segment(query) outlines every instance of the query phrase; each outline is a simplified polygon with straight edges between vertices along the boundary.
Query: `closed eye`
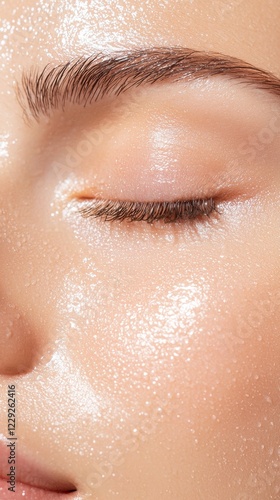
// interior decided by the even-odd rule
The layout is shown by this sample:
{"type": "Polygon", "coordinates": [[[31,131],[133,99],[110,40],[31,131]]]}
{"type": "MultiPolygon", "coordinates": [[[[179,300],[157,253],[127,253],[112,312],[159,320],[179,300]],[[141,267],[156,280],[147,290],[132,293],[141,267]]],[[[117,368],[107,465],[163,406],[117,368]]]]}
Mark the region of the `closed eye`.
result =
{"type": "Polygon", "coordinates": [[[218,213],[216,200],[212,198],[199,198],[190,200],[180,200],[164,202],[143,202],[111,200],[95,199],[85,199],[82,208],[79,209],[80,214],[85,218],[93,217],[96,218],[101,218],[105,221],[127,221],[131,222],[140,221],[144,221],[150,223],[161,220],[166,223],[170,223],[178,221],[192,221],[205,216],[210,217],[216,212],[218,213]]]}

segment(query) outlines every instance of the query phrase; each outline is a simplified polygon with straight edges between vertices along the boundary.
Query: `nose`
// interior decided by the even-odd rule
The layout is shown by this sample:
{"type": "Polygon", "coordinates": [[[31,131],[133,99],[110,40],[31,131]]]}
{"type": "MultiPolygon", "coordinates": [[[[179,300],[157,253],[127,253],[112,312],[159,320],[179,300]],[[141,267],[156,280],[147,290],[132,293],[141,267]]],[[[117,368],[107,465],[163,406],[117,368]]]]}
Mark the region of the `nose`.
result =
{"type": "Polygon", "coordinates": [[[5,296],[1,295],[0,298],[0,375],[6,375],[8,376],[24,374],[30,372],[34,367],[36,363],[36,358],[38,351],[38,341],[31,324],[25,314],[18,308],[16,304],[10,301],[5,296]]]}

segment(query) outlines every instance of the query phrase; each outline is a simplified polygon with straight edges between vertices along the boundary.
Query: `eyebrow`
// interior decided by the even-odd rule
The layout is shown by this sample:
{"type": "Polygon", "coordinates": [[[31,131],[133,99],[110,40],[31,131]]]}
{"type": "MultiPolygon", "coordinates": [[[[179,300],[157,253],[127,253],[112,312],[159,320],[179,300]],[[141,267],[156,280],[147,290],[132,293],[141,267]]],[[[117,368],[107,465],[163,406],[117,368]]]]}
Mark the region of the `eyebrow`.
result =
{"type": "Polygon", "coordinates": [[[33,68],[23,72],[21,80],[16,86],[17,97],[27,119],[31,116],[39,121],[41,115],[49,115],[50,111],[56,109],[64,109],[66,102],[85,106],[100,99],[109,94],[119,95],[134,87],[153,84],[166,81],[175,82],[183,80],[187,82],[219,76],[223,76],[238,82],[266,91],[275,96],[280,96],[280,79],[273,74],[252,65],[240,59],[214,52],[199,51],[181,47],[156,47],[127,51],[119,51],[111,55],[104,55],[100,53],[92,56],[75,58],[64,64],[60,64],[53,67],[49,64],[43,69],[33,68]]]}

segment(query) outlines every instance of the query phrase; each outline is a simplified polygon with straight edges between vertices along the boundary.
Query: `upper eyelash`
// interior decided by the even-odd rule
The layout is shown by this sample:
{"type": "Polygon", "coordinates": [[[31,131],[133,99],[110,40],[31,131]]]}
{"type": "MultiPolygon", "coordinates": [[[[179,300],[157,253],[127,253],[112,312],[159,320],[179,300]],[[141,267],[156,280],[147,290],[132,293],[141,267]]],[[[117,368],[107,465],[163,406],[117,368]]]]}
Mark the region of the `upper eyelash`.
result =
{"type": "Polygon", "coordinates": [[[180,200],[164,202],[137,202],[131,201],[109,200],[96,199],[86,200],[86,205],[79,209],[80,214],[84,217],[99,217],[106,221],[121,221],[128,220],[129,222],[140,221],[151,223],[162,219],[165,223],[170,222],[175,222],[181,220],[186,220],[191,221],[205,215],[209,217],[213,212],[218,212],[216,200],[211,197],[209,198],[203,198],[188,200],[180,200]]]}

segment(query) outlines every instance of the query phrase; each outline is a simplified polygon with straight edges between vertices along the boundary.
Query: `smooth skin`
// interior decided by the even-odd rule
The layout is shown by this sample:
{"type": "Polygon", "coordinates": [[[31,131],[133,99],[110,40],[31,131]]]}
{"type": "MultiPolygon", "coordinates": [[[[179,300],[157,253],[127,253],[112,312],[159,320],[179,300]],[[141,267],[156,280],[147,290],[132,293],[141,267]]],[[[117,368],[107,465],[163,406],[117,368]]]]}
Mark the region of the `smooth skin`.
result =
{"type": "Polygon", "coordinates": [[[163,84],[147,90],[136,98],[125,97],[121,114],[111,116],[112,99],[85,109],[76,106],[52,113],[48,121],[26,123],[15,92],[15,81],[19,81],[23,70],[35,66],[55,65],[79,55],[156,46],[182,46],[199,50],[210,50],[237,57],[280,76],[280,5],[277,0],[219,1],[191,0],[161,1],[24,1],[1,1],[0,158],[0,440],[7,434],[7,384],[16,384],[18,452],[34,457],[49,474],[66,480],[77,489],[75,498],[105,500],[278,500],[280,493],[280,405],[279,388],[280,366],[280,236],[280,108],[276,98],[218,79],[208,85],[163,84]],[[222,178],[228,189],[230,199],[222,205],[222,214],[193,228],[185,224],[107,222],[82,218],[72,201],[99,190],[105,198],[168,201],[173,195],[195,197],[201,183],[214,192],[222,178]],[[100,118],[109,118],[112,128],[103,133],[103,140],[87,154],[82,148],[82,131],[97,128],[100,118]],[[246,142],[255,154],[241,156],[238,147],[246,142]]]}

